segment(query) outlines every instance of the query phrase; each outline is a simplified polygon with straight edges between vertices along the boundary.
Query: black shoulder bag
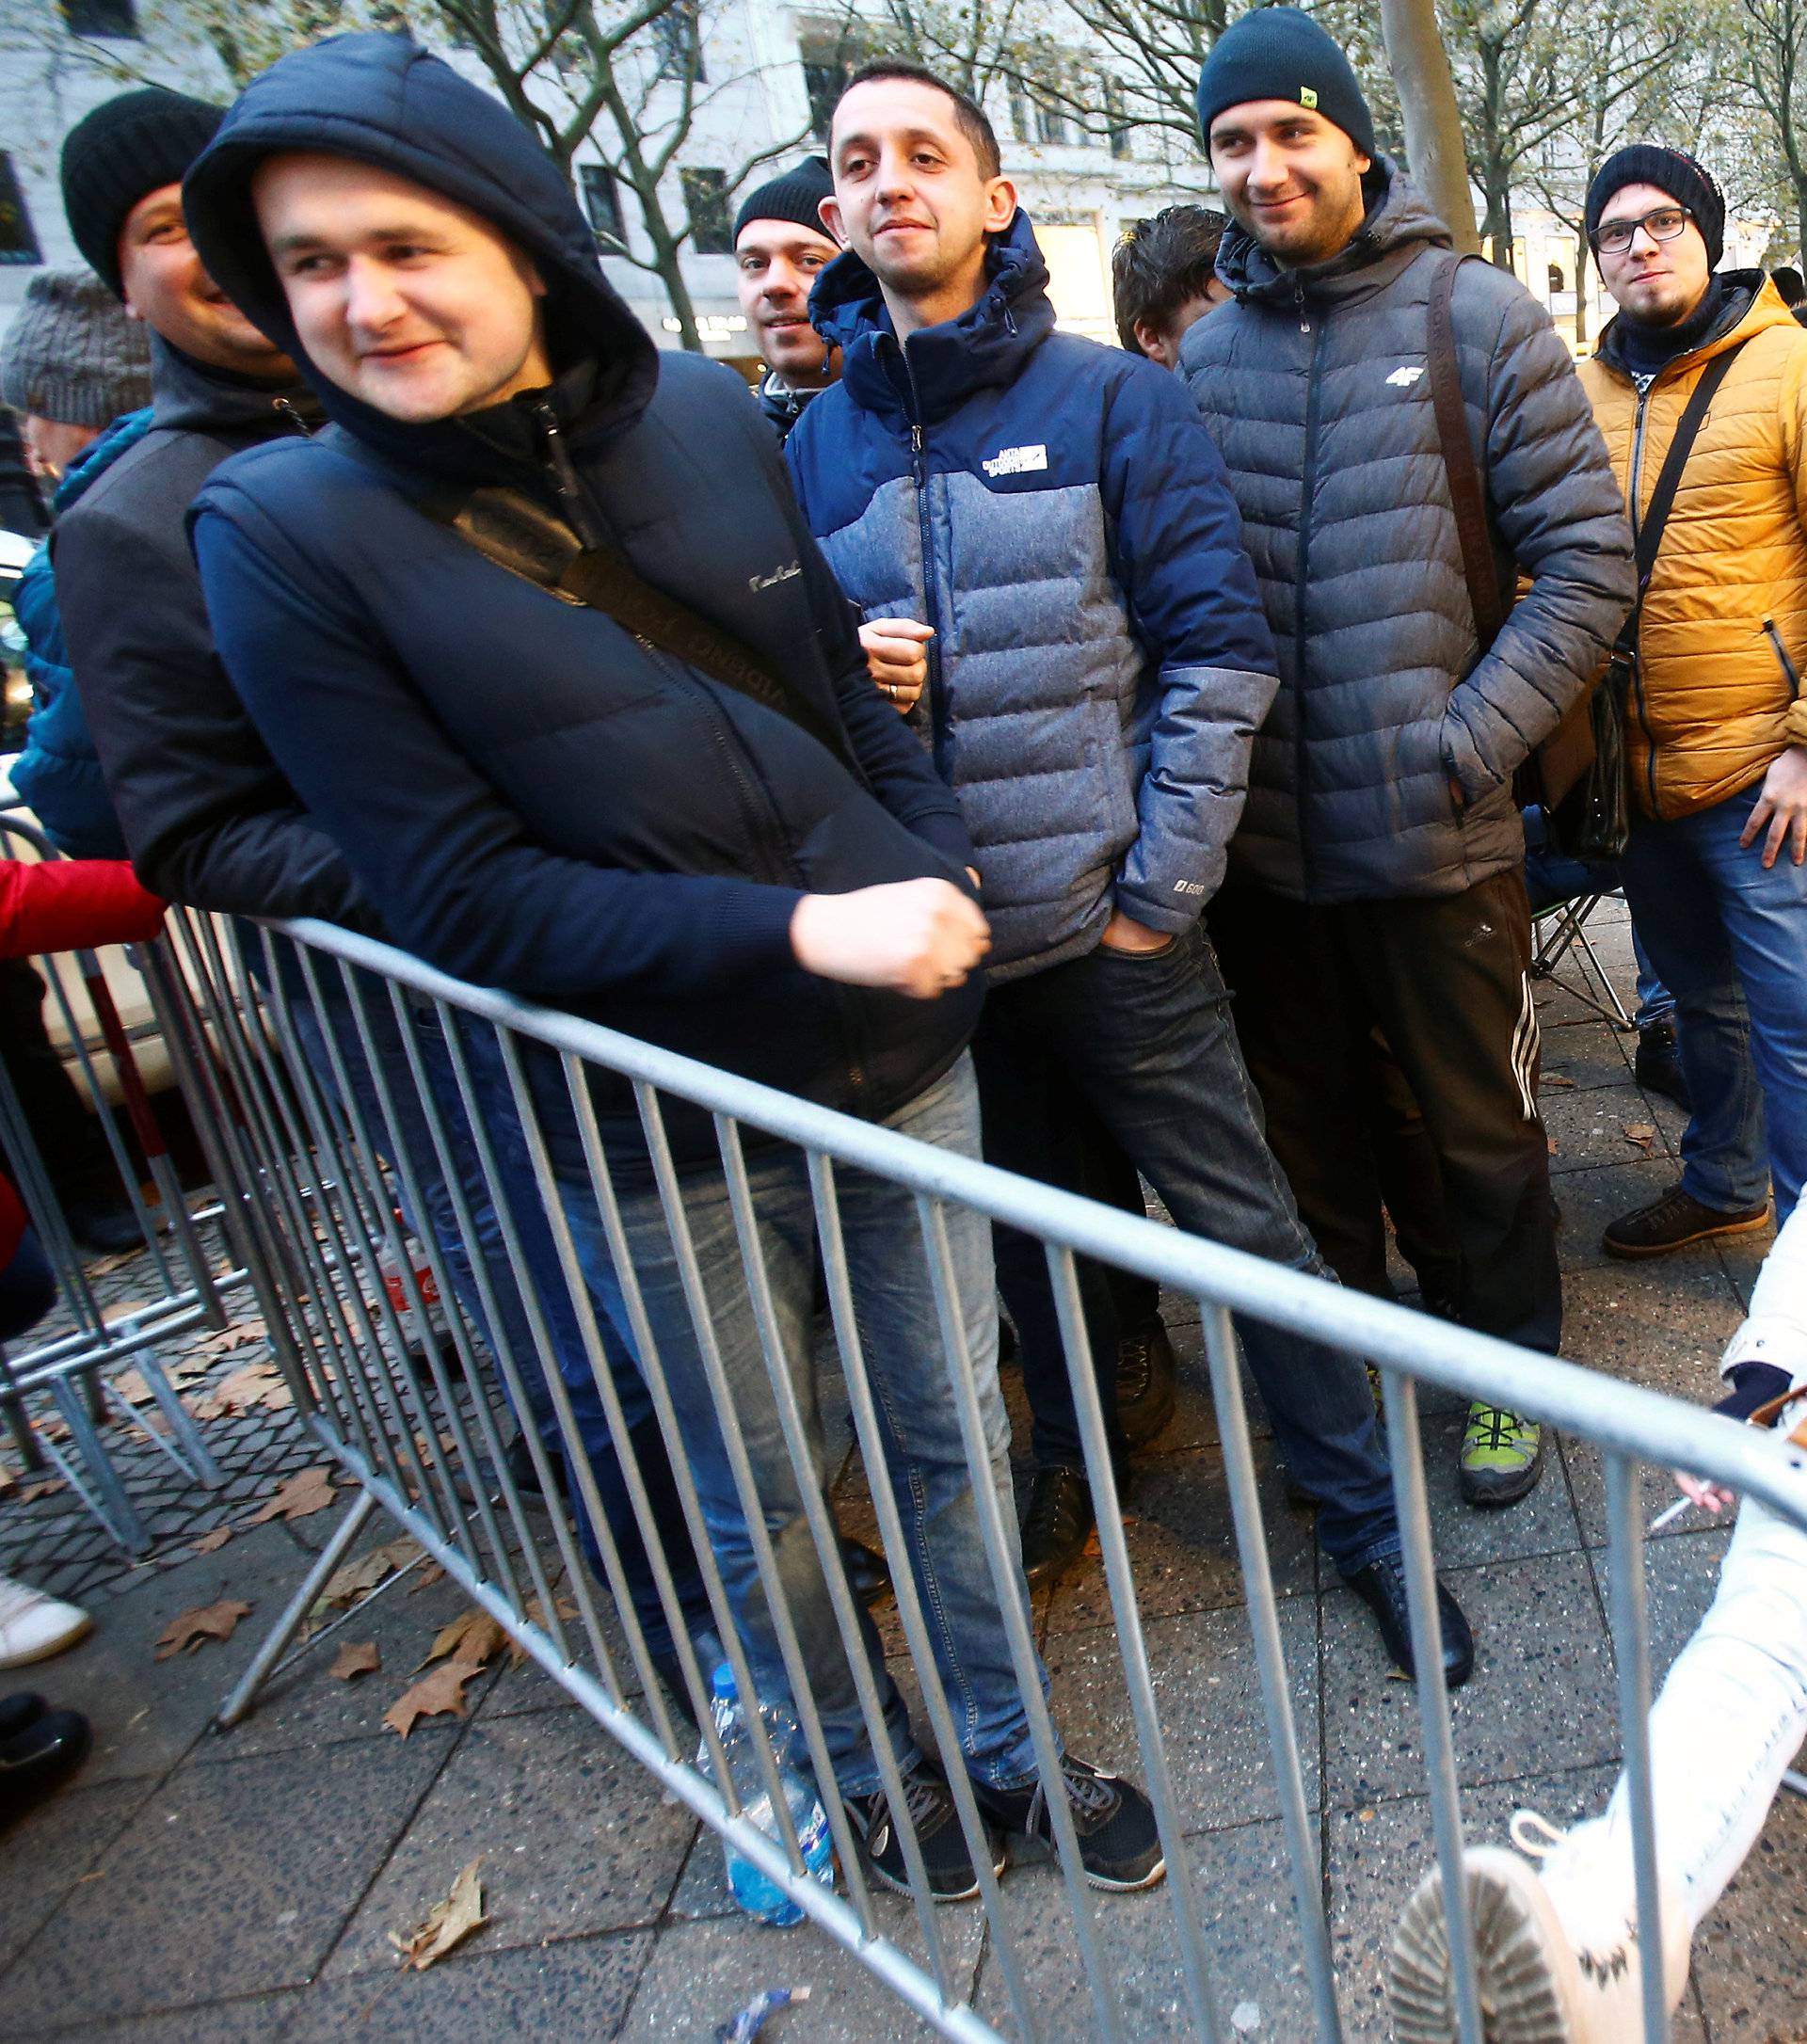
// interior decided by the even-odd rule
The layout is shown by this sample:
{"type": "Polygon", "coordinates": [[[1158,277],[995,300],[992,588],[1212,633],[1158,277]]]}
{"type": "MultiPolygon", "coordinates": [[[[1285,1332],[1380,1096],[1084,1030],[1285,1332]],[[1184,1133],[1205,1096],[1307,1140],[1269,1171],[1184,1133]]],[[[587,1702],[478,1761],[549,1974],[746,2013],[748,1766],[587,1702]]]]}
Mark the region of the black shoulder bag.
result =
{"type": "MultiPolygon", "coordinates": [[[[1637,674],[1639,617],[1664,531],[1693,441],[1738,350],[1735,346],[1713,358],[1691,393],[1636,535],[1638,598],[1598,677],[1514,776],[1514,794],[1521,806],[1536,805],[1546,812],[1550,844],[1566,855],[1588,860],[1616,858],[1624,849],[1628,827],[1624,730],[1627,700],[1637,674]]],[[[1490,648],[1508,614],[1482,482],[1462,400],[1450,304],[1456,272],[1465,257],[1440,263],[1430,292],[1428,363],[1433,404],[1481,655],[1490,648]]]]}
{"type": "Polygon", "coordinates": [[[625,557],[610,550],[584,546],[564,523],[520,490],[486,487],[452,502],[421,501],[418,506],[495,564],[548,591],[561,601],[600,611],[642,642],[781,714],[822,744],[863,786],[866,779],[840,727],[734,635],[644,581],[625,557]]]}

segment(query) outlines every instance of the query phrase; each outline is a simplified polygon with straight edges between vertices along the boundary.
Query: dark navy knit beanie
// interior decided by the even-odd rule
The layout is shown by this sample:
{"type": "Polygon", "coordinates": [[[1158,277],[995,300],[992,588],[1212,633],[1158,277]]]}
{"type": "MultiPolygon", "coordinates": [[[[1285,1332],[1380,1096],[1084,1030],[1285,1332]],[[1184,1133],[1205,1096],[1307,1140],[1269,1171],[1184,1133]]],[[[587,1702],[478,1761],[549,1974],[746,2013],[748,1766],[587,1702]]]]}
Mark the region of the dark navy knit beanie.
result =
{"type": "Polygon", "coordinates": [[[825,239],[831,239],[819,213],[820,200],[833,196],[832,177],[826,158],[819,154],[805,158],[794,168],[755,189],[739,208],[734,229],[735,240],[750,221],[757,219],[778,219],[805,226],[825,239]]]}
{"type": "Polygon", "coordinates": [[[68,134],[61,154],[62,197],[70,230],[82,254],[117,297],[123,295],[118,243],[127,216],[146,194],[181,181],[218,130],[224,109],[168,88],[150,87],[118,95],[94,109],[68,134]]]}
{"type": "Polygon", "coordinates": [[[1591,242],[1597,229],[1605,206],[1618,192],[1632,184],[1648,184],[1665,193],[1691,214],[1705,242],[1710,267],[1717,268],[1722,257],[1726,206],[1722,192],[1709,171],[1693,157],[1674,149],[1655,145],[1634,145],[1623,148],[1607,160],[1590,184],[1585,202],[1585,228],[1591,242]]]}
{"type": "Polygon", "coordinates": [[[1292,102],[1318,113],[1347,133],[1362,155],[1377,153],[1370,112],[1348,57],[1320,24],[1294,8],[1260,8],[1240,17],[1219,37],[1202,69],[1197,89],[1197,118],[1207,153],[1211,122],[1225,108],[1252,102],[1278,100],[1292,102]]]}

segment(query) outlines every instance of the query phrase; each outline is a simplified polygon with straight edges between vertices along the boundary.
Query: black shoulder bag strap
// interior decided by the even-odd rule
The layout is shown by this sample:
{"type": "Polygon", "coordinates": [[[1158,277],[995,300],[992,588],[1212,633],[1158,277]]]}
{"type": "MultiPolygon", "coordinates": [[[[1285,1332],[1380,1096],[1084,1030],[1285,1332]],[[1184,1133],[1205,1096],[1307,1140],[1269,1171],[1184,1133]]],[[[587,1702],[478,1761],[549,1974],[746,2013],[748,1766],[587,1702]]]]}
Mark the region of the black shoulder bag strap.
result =
{"type": "Polygon", "coordinates": [[[584,546],[563,522],[520,491],[496,487],[473,490],[456,504],[424,501],[419,506],[491,561],[566,602],[600,611],[641,641],[784,716],[813,738],[862,783],[864,779],[841,728],[735,636],[646,582],[623,556],[610,550],[584,546]]]}

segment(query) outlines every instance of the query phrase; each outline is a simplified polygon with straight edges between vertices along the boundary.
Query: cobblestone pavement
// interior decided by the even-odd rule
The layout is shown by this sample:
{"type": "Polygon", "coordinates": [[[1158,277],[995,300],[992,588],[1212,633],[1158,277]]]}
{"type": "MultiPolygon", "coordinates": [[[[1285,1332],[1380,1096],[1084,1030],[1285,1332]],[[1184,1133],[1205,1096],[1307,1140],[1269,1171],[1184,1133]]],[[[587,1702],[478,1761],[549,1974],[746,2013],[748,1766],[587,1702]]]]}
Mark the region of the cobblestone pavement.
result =
{"type": "MultiPolygon", "coordinates": [[[[386,1595],[343,1637],[377,1645],[383,1671],[344,1684],[315,1650],[229,1735],[207,1731],[210,1713],[333,1525],[335,1513],[245,1528],[249,1499],[320,1457],[287,1416],[253,1413],[208,1427],[230,1486],[211,1496],[170,1480],[148,1450],[120,1459],[162,1544],[151,1563],[131,1568],[58,1496],[0,1505],[0,1566],[90,1602],[99,1622],[80,1648],[31,1673],[36,1686],[94,1717],[97,1749],[77,1781],[8,1833],[0,1923],[0,2036],[181,2044],[533,2040],[703,2038],[763,1987],[809,1985],[813,1999],[773,2024],[774,2039],[890,2040],[918,2027],[855,1963],[813,1931],[765,1932],[731,1912],[713,1840],[647,1784],[601,1732],[534,1670],[483,1672],[467,1690],[468,1716],[424,1720],[403,1741],[380,1720],[462,1598],[446,1580],[386,1595]],[[398,1972],[387,1933],[411,1927],[479,1854],[489,1921],[460,1951],[425,1973],[398,1972]],[[233,1638],[157,1663],[152,1645],[174,1614],[223,1597],[253,1606],[233,1638]],[[197,1553],[196,1536],[218,1525],[239,1528],[217,1552],[197,1553]]],[[[1178,1416],[1138,1472],[1130,1529],[1155,1681],[1183,1806],[1221,2005],[1243,2036],[1303,2041],[1311,2032],[1193,1308],[1168,1301],[1185,1380],[1178,1416]]],[[[1458,1761],[1473,1835],[1497,1840],[1520,1803],[1563,1823],[1599,1807],[1617,1760],[1597,1457],[1564,1441],[1534,1499],[1508,1513],[1466,1513],[1452,1495],[1459,1412],[1427,1397],[1427,1437],[1440,1557],[1477,1624],[1479,1668],[1455,1707],[1458,1761]]],[[[1569,1354],[1616,1374],[1703,1401],[1767,1240],[1751,1238],[1648,1267],[1608,1266],[1597,1249],[1602,1222],[1671,1182],[1679,1117],[1634,1087],[1624,1043],[1564,991],[1544,991],[1544,1101],[1564,1221],[1569,1354]],[[1624,1129],[1651,1125],[1649,1154],[1624,1129]]],[[[1411,1689],[1389,1676],[1368,1621],[1326,1572],[1262,1454],[1283,1623],[1350,2039],[1386,2036],[1378,1965],[1400,1902],[1429,1858],[1411,1689]]],[[[1783,1800],[1737,1883],[1702,1933],[1677,2038],[1767,2044],[1807,2029],[1807,1802],[1783,1800]]],[[[1102,1576],[1094,1561],[1063,1584],[1039,1613],[1059,1716],[1075,1749],[1110,1765],[1134,1755],[1102,1576]]],[[[1127,2030],[1140,2040],[1187,2036],[1170,1913],[1159,1894],[1111,1900],[1099,1913],[1127,2030]]],[[[1085,2037],[1094,2025],[1052,1871],[1030,1863],[1004,1881],[1044,2036],[1085,2037]]],[[[1706,1605],[1727,1535],[1688,1515],[1653,1545],[1649,1590],[1660,1665],[1677,1649],[1706,1605]]],[[[971,1908],[940,1915],[955,1979],[1008,2032],[1014,2025],[983,1917],[971,1908]]],[[[1608,925],[1604,947],[1616,975],[1629,967],[1623,924],[1608,925]]],[[[842,1484],[850,1531],[866,1525],[857,1477],[842,1484]]],[[[881,1912],[906,1945],[918,1936],[903,1905],[881,1912]]]]}

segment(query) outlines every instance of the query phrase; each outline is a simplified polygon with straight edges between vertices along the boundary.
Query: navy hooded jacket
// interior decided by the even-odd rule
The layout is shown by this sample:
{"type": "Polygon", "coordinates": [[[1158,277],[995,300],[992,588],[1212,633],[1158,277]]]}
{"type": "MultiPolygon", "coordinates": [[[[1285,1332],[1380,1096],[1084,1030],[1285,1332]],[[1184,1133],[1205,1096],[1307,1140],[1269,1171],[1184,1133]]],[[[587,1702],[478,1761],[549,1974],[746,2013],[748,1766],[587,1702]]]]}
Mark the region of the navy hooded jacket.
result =
{"type": "MultiPolygon", "coordinates": [[[[248,88],[188,177],[184,197],[195,242],[212,275],[308,375],[335,429],[227,462],[196,503],[193,535],[222,658],[253,719],[319,826],[339,845],[395,941],[453,974],[552,1003],[835,1107],[880,1117],[906,1104],[957,1058],[977,1014],[976,982],[931,1002],[826,982],[796,966],[788,932],[800,897],[932,875],[962,884],[970,850],[954,804],[868,679],[849,613],[798,515],[772,434],[731,371],[690,357],[662,357],[600,271],[593,236],[556,168],[504,106],[403,37],[363,33],[286,56],[248,88]],[[306,359],[257,230],[248,186],[258,159],[291,150],[325,151],[373,163],[474,209],[530,256],[542,277],[554,385],[471,417],[406,425],[345,394],[306,359]],[[621,550],[641,576],[760,652],[851,743],[858,777],[792,720],[648,647],[600,612],[569,605],[489,561],[418,506],[429,491],[514,486],[621,550]]],[[[610,1148],[638,1162],[637,1118],[624,1083],[595,1081],[610,1148]]],[[[672,1118],[680,1153],[713,1154],[706,1117],[672,1118]]]]}
{"type": "Polygon", "coordinates": [[[786,443],[803,510],[847,594],[868,617],[909,615],[933,625],[930,686],[912,715],[959,801],[974,840],[994,936],[993,977],[1015,978],[1093,949],[1114,907],[1148,928],[1177,934],[1189,929],[1219,885],[1244,798],[1251,746],[1276,688],[1274,655],[1224,469],[1179,379],[1137,357],[1055,330],[1046,269],[1027,216],[1019,211],[987,253],[988,288],[966,315],[897,341],[872,272],[850,250],[821,273],[810,298],[811,323],[843,352],[840,382],[815,398],[786,443]]]}

